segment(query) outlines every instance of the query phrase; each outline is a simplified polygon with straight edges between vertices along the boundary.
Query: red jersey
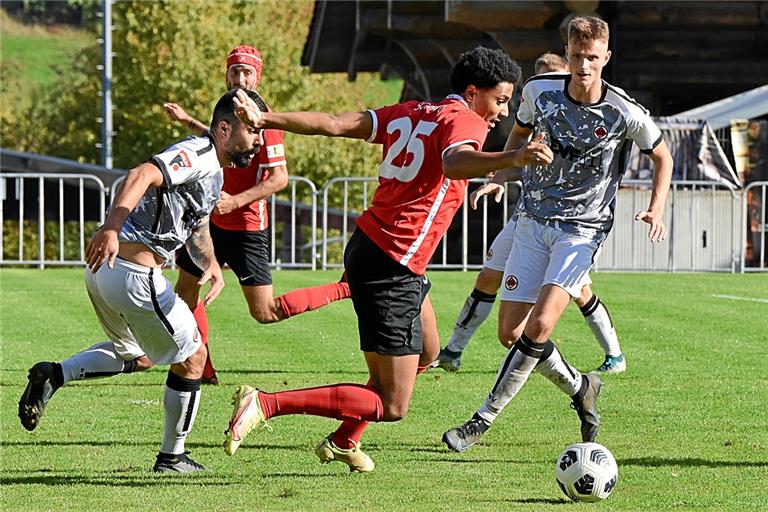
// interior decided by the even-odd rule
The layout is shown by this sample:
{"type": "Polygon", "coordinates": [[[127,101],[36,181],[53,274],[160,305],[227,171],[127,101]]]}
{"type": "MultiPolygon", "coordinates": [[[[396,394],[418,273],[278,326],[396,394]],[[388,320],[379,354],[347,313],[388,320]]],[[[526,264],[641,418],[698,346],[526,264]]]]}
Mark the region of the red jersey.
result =
{"type": "MultiPolygon", "coordinates": [[[[230,166],[224,168],[224,182],[222,190],[232,196],[248,189],[268,177],[271,168],[281,165],[286,165],[282,131],[268,129],[263,131],[263,143],[248,168],[241,168],[230,166]]],[[[225,215],[220,215],[213,212],[211,216],[211,222],[220,228],[235,231],[264,231],[268,226],[267,203],[266,199],[262,199],[237,209],[225,215]]]]}
{"type": "Polygon", "coordinates": [[[358,227],[388,255],[418,275],[423,274],[441,238],[449,226],[456,211],[464,200],[467,180],[451,180],[443,175],[442,160],[444,153],[450,148],[467,144],[479,151],[482,147],[488,132],[487,123],[467,106],[459,95],[450,95],[439,103],[410,101],[369,111],[373,118],[373,131],[368,141],[383,145],[383,156],[379,172],[379,185],[372,199],[372,204],[357,220],[358,227]]]}

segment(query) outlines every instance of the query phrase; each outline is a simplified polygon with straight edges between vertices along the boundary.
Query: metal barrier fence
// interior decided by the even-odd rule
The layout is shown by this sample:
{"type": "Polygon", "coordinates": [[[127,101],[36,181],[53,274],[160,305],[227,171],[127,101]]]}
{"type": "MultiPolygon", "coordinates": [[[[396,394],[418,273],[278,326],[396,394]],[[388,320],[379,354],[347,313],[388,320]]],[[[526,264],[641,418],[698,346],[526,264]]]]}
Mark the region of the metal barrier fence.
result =
{"type": "MultiPolygon", "coordinates": [[[[457,220],[462,224],[458,235],[452,231],[447,232],[443,237],[429,266],[430,269],[457,269],[466,270],[482,268],[484,257],[496,232],[501,229],[509,216],[511,208],[517,198],[520,188],[520,183],[507,183],[504,201],[489,214],[489,200],[487,196],[481,199],[477,211],[473,211],[469,205],[468,197],[471,189],[466,190],[464,203],[454,221],[454,226],[457,220]],[[470,246],[475,247],[479,241],[481,250],[474,250],[474,260],[469,253],[470,246]],[[489,229],[489,224],[494,224],[496,231],[489,229]]],[[[323,199],[323,224],[322,269],[343,268],[343,249],[354,228],[354,219],[369,205],[379,179],[371,177],[343,177],[331,179],[322,189],[323,199]],[[329,214],[332,210],[341,218],[340,225],[333,227],[329,221],[329,214]],[[339,205],[338,208],[331,208],[330,204],[339,205]]],[[[471,179],[469,184],[476,185],[484,183],[484,179],[471,179]]]]}
{"type": "MultiPolygon", "coordinates": [[[[744,191],[734,191],[713,182],[672,182],[665,219],[670,232],[668,240],[662,244],[650,244],[647,239],[647,224],[632,221],[636,212],[646,207],[650,196],[650,183],[645,181],[625,181],[618,193],[614,229],[604,245],[595,269],[617,271],[715,271],[738,272],[768,271],[768,224],[767,220],[768,182],[751,183],[744,191]]],[[[97,176],[79,174],[42,174],[0,173],[0,266],[21,265],[83,265],[88,222],[103,224],[106,201],[115,194],[117,183],[108,190],[97,176]]],[[[377,178],[355,177],[333,178],[319,192],[313,181],[300,177],[291,177],[287,188],[267,201],[270,216],[271,264],[273,268],[328,269],[343,268],[343,249],[353,230],[355,218],[369,205],[377,184],[377,178]]],[[[498,205],[486,196],[474,211],[466,200],[439,245],[429,268],[471,270],[482,268],[485,254],[493,239],[507,220],[519,193],[519,183],[509,183],[504,200],[498,205]]],[[[472,180],[466,196],[483,180],[472,180]]]]}
{"type": "Polygon", "coordinates": [[[738,209],[741,196],[731,189],[714,182],[690,181],[673,181],[668,197],[664,220],[669,232],[667,240],[660,244],[651,244],[647,238],[648,224],[633,221],[635,213],[648,207],[652,185],[648,182],[627,180],[617,194],[614,228],[604,244],[595,270],[638,271],[724,271],[733,272],[737,271],[740,240],[738,233],[740,223],[738,209]]]}
{"type": "Polygon", "coordinates": [[[767,192],[768,186],[768,181],[750,183],[743,191],[741,232],[747,237],[741,255],[741,266],[742,272],[763,271],[768,271],[768,248],[767,244],[768,232],[768,218],[766,218],[768,198],[767,192]],[[747,258],[748,252],[751,257],[747,258]]]}
{"type": "Polygon", "coordinates": [[[0,173],[0,198],[2,202],[0,209],[0,265],[36,265],[40,268],[53,265],[84,265],[86,215],[85,196],[88,188],[91,194],[95,194],[99,213],[97,217],[98,224],[103,224],[107,190],[102,181],[96,176],[85,174],[42,173],[38,174],[14,173],[0,173]],[[7,209],[16,210],[17,242],[16,258],[5,258],[6,221],[14,221],[7,217],[7,209]],[[66,228],[68,218],[76,222],[77,230],[76,246],[68,245],[66,228]],[[54,254],[45,255],[45,243],[47,238],[56,238],[57,249],[54,254]],[[25,252],[25,241],[29,239],[36,239],[37,258],[25,252]],[[37,210],[36,225],[32,225],[31,220],[27,214],[29,205],[37,210]],[[54,224],[57,229],[52,233],[46,234],[46,227],[54,224]],[[46,218],[46,210],[50,214],[55,211],[55,219],[46,218]],[[55,194],[53,201],[46,190],[55,194]],[[52,201],[56,207],[46,209],[52,201]]]}
{"type": "MultiPolygon", "coordinates": [[[[296,176],[290,176],[288,186],[277,194],[270,196],[267,200],[267,206],[269,213],[270,253],[270,264],[272,268],[287,268],[316,270],[318,256],[315,252],[317,245],[317,197],[318,193],[315,185],[311,180],[296,176]],[[309,197],[309,203],[301,202],[302,197],[309,197]],[[301,186],[307,187],[302,195],[300,188],[301,186]],[[310,228],[302,230],[302,226],[308,224],[310,228]],[[277,230],[274,226],[280,226],[279,239],[277,230]],[[307,244],[302,241],[307,238],[311,239],[307,244]]],[[[118,187],[122,183],[123,177],[114,182],[110,189],[110,198],[114,198],[118,187]]]]}

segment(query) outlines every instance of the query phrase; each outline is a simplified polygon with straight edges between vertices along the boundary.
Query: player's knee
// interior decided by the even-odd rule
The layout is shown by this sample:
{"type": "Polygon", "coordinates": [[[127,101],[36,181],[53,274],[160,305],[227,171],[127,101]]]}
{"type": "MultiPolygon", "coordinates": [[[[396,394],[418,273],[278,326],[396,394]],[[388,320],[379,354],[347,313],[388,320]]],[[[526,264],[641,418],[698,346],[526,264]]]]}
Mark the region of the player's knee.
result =
{"type": "Polygon", "coordinates": [[[515,328],[510,328],[506,327],[500,323],[498,333],[498,338],[501,345],[508,349],[512,347],[517,340],[519,339],[523,332],[522,325],[515,328]]]}
{"type": "Polygon", "coordinates": [[[540,316],[530,318],[526,326],[525,331],[529,338],[536,340],[544,340],[550,337],[551,333],[552,333],[557,322],[557,318],[551,315],[546,316],[542,315],[540,316]]]}
{"type": "Polygon", "coordinates": [[[583,307],[590,301],[593,296],[593,293],[589,285],[585,285],[581,290],[580,296],[574,299],[578,307],[583,307]]]}
{"type": "Polygon", "coordinates": [[[252,318],[261,324],[267,324],[276,322],[281,320],[273,311],[267,308],[255,307],[250,307],[249,310],[252,318]]]}
{"type": "Polygon", "coordinates": [[[403,419],[407,416],[408,410],[408,404],[398,404],[385,404],[383,412],[383,421],[392,422],[399,421],[403,419]]]}
{"type": "Polygon", "coordinates": [[[496,294],[501,284],[501,281],[503,277],[503,272],[498,271],[486,268],[483,268],[478,275],[475,284],[475,288],[484,293],[491,295],[496,294]]]}

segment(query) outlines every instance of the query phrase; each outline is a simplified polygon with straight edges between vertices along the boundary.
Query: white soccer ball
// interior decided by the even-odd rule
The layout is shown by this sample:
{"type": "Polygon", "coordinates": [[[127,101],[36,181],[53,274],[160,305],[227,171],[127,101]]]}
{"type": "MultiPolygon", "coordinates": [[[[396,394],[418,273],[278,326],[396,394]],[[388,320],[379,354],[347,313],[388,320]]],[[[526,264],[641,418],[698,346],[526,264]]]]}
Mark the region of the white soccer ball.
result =
{"type": "Polygon", "coordinates": [[[610,495],[618,480],[618,468],[614,457],[608,449],[600,444],[589,442],[584,442],[567,446],[557,460],[555,469],[556,479],[561,489],[566,496],[575,501],[581,501],[592,502],[604,500],[610,495]]]}

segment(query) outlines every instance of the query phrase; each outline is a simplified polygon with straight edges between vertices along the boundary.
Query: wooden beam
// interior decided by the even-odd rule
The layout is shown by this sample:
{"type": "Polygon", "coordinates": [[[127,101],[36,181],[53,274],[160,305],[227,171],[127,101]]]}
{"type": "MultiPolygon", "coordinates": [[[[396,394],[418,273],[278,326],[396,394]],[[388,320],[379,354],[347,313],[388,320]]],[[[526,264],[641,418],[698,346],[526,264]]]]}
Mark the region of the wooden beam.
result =
{"type": "Polygon", "coordinates": [[[764,2],[756,1],[711,1],[689,2],[683,1],[669,2],[665,1],[623,2],[616,8],[616,17],[614,21],[623,27],[646,27],[654,29],[662,28],[667,29],[701,28],[705,30],[712,27],[757,28],[765,26],[766,6],[764,2]]]}
{"type": "Polygon", "coordinates": [[[560,19],[568,12],[561,2],[496,1],[470,0],[446,0],[445,20],[470,26],[482,31],[487,31],[521,29],[540,29],[550,25],[559,23],[560,19]]]}
{"type": "Polygon", "coordinates": [[[626,59],[620,59],[613,62],[615,74],[624,83],[629,82],[633,84],[632,88],[643,89],[657,83],[677,84],[689,88],[705,88],[712,84],[745,84],[745,90],[765,83],[768,76],[768,61],[740,61],[734,60],[721,62],[703,61],[634,61],[626,59]]]}
{"type": "Polygon", "coordinates": [[[701,60],[706,59],[729,60],[734,57],[763,59],[768,45],[768,31],[764,29],[693,30],[689,29],[653,29],[637,30],[623,29],[616,32],[615,37],[614,49],[617,59],[627,55],[634,60],[674,59],[679,60],[701,60]]]}
{"type": "Polygon", "coordinates": [[[544,53],[549,52],[560,54],[564,54],[564,47],[557,29],[549,30],[529,30],[506,31],[491,31],[489,34],[499,46],[505,50],[511,57],[517,60],[534,60],[544,53]]]}

